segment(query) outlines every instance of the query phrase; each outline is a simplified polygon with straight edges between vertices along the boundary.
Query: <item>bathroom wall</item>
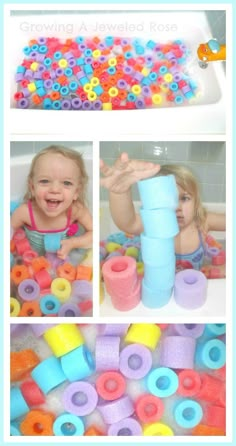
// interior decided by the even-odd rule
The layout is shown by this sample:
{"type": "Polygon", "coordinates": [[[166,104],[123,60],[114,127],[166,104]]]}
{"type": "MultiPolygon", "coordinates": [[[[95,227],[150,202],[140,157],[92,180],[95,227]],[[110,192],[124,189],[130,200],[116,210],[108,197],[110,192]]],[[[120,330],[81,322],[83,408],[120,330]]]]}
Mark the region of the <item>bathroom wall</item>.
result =
{"type": "MultiPolygon", "coordinates": [[[[130,158],[142,159],[162,164],[172,163],[185,165],[191,169],[199,181],[202,199],[205,202],[225,202],[225,198],[226,194],[225,189],[225,142],[191,142],[187,141],[183,142],[161,142],[101,142],[100,147],[100,156],[107,164],[112,165],[121,152],[128,151],[130,158]]],[[[100,200],[108,200],[107,191],[101,187],[100,200]]],[[[133,188],[133,195],[135,200],[139,198],[137,188],[135,185],[133,188]]]]}
{"type": "Polygon", "coordinates": [[[53,144],[59,144],[57,145],[68,147],[72,149],[77,150],[81,153],[90,158],[92,157],[92,142],[82,142],[74,141],[76,142],[60,141],[40,141],[32,142],[34,141],[22,142],[18,141],[16,142],[11,142],[11,148],[10,155],[11,157],[24,155],[35,154],[41,150],[53,144]]]}

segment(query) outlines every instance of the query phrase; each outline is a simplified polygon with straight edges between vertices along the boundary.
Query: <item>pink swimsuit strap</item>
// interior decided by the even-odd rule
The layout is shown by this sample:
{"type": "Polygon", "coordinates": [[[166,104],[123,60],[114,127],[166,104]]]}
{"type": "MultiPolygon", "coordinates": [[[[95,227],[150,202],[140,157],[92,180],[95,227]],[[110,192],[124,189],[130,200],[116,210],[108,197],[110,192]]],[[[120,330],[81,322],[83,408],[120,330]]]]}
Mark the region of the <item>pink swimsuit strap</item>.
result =
{"type": "Polygon", "coordinates": [[[32,203],[29,199],[27,204],[28,206],[29,215],[30,217],[31,227],[30,229],[40,232],[48,233],[55,232],[59,232],[64,230],[68,228],[70,224],[71,216],[72,212],[72,208],[71,207],[68,209],[67,216],[67,220],[66,227],[62,229],[58,230],[38,230],[36,225],[33,213],[32,203]]]}

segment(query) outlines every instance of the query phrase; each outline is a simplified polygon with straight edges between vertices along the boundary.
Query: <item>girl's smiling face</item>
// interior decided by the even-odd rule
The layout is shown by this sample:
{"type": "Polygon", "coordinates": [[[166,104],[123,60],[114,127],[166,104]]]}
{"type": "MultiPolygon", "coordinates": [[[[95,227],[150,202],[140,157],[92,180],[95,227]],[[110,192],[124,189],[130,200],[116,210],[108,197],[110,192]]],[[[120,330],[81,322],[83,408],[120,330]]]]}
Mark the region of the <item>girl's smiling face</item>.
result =
{"type": "Polygon", "coordinates": [[[192,194],[184,190],[181,186],[177,185],[179,193],[179,202],[178,207],[176,211],[177,221],[178,219],[179,228],[182,229],[188,226],[194,221],[195,213],[195,200],[192,194]]]}
{"type": "Polygon", "coordinates": [[[30,182],[30,191],[39,209],[46,215],[51,217],[55,217],[68,210],[74,201],[78,198],[80,186],[80,171],[77,165],[71,159],[67,158],[60,154],[48,153],[43,155],[37,160],[33,174],[33,178],[30,182]]]}

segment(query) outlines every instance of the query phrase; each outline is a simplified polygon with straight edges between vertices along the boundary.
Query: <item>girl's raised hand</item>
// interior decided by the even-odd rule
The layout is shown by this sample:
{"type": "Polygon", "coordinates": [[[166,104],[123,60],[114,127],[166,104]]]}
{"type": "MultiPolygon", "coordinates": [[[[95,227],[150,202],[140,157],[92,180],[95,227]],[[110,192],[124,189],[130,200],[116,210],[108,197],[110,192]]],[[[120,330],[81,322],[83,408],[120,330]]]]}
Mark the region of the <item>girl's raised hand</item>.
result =
{"type": "Polygon", "coordinates": [[[130,160],[127,153],[123,152],[120,156],[116,161],[113,166],[109,166],[104,163],[103,160],[100,160],[100,170],[104,177],[100,181],[102,186],[106,188],[110,191],[119,194],[125,193],[130,189],[131,185],[139,181],[140,180],[152,177],[158,173],[160,169],[160,165],[149,162],[132,159],[130,160]]]}

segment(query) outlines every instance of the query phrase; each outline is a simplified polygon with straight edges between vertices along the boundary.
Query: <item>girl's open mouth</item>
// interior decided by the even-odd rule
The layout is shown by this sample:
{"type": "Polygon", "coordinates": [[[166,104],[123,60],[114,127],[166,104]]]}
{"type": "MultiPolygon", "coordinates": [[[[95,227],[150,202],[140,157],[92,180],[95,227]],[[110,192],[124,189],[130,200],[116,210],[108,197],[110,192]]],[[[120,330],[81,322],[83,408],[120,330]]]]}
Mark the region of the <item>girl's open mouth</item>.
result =
{"type": "Polygon", "coordinates": [[[48,209],[57,209],[61,202],[62,201],[51,199],[50,200],[46,200],[46,202],[48,209]]]}

